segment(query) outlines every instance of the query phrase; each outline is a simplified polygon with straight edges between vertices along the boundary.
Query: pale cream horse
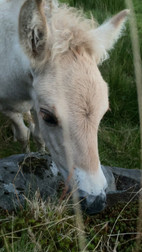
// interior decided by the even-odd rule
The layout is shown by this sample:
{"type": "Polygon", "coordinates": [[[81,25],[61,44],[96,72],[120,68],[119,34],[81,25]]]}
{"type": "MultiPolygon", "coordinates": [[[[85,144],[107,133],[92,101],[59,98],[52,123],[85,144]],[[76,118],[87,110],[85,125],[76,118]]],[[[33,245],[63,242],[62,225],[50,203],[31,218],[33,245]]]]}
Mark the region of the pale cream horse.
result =
{"type": "Polygon", "coordinates": [[[66,149],[70,152],[73,162],[74,171],[73,176],[80,191],[86,198],[86,202],[88,209],[93,206],[93,212],[101,211],[105,206],[107,182],[100,165],[98,150],[98,141],[97,137],[99,124],[103,116],[109,107],[108,96],[108,87],[106,83],[103,79],[97,65],[103,62],[108,56],[108,50],[110,50],[120,35],[128,11],[124,10],[100,26],[96,28],[94,21],[85,19],[81,13],[74,9],[63,5],[54,4],[50,1],[34,0],[0,0],[0,111],[12,119],[15,137],[19,139],[26,147],[29,135],[29,129],[24,125],[22,113],[34,110],[35,127],[33,129],[33,134],[41,149],[44,149],[44,142],[48,146],[54,162],[63,174],[66,180],[68,175],[67,166],[66,149]],[[70,138],[69,144],[63,130],[66,124],[70,138]]]}

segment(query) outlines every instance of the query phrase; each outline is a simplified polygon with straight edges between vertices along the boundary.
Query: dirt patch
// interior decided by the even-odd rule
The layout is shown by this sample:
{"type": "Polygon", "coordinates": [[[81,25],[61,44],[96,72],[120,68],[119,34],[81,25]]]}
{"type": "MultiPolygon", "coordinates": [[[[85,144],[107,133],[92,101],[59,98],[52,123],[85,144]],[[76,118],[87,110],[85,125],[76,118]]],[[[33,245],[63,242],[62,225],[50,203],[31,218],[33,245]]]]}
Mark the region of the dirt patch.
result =
{"type": "Polygon", "coordinates": [[[140,188],[140,184],[135,180],[134,179],[119,175],[114,174],[116,186],[116,188],[118,191],[122,191],[127,190],[132,191],[136,190],[137,192],[140,188]]]}
{"type": "Polygon", "coordinates": [[[130,201],[137,201],[139,197],[139,193],[138,192],[140,188],[140,183],[134,179],[126,177],[126,176],[119,175],[113,174],[115,178],[116,187],[116,191],[110,192],[107,195],[107,206],[111,207],[117,204],[122,203],[126,203],[130,201]]]}

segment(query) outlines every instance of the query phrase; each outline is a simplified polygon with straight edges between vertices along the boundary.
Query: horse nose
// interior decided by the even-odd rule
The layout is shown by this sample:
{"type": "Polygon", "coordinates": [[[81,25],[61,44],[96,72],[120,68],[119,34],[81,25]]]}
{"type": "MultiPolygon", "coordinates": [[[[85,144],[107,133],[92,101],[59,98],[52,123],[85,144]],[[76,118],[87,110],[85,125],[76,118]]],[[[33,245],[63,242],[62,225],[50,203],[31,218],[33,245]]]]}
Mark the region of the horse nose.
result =
{"type": "Polygon", "coordinates": [[[101,193],[101,194],[96,196],[87,194],[87,193],[81,190],[79,190],[79,195],[81,202],[81,206],[84,211],[88,214],[91,215],[96,214],[100,212],[105,209],[106,203],[106,195],[105,193],[101,193]]]}

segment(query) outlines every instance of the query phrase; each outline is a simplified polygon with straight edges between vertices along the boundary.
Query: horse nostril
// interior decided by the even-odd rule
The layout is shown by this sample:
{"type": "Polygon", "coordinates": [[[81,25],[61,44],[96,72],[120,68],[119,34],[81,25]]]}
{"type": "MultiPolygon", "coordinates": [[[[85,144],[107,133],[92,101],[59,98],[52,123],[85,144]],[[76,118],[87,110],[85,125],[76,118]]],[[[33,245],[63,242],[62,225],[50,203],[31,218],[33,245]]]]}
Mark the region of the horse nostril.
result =
{"type": "Polygon", "coordinates": [[[81,203],[82,209],[86,211],[87,214],[92,215],[100,212],[105,209],[106,203],[106,196],[105,194],[101,194],[97,196],[91,195],[88,194],[80,190],[79,192],[80,194],[81,203]]]}

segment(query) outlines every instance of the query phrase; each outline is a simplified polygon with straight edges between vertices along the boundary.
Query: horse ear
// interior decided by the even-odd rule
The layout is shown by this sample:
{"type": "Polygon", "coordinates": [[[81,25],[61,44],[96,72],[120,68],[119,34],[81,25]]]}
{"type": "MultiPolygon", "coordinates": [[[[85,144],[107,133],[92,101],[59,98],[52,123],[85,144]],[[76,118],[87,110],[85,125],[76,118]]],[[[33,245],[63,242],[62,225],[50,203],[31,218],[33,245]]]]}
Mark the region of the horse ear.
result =
{"type": "Polygon", "coordinates": [[[47,49],[47,26],[46,17],[44,11],[44,1],[42,0],[27,0],[23,5],[21,8],[19,18],[19,36],[20,42],[26,54],[27,54],[31,61],[34,60],[41,60],[44,58],[46,47],[47,49]]]}
{"type": "Polygon", "coordinates": [[[124,27],[124,24],[126,20],[127,15],[129,14],[129,9],[128,11],[127,9],[120,12],[109,20],[94,30],[93,29],[93,34],[95,43],[94,45],[96,61],[97,61],[97,64],[101,63],[106,59],[108,58],[108,51],[113,48],[113,46],[120,36],[122,31],[124,27]]]}

